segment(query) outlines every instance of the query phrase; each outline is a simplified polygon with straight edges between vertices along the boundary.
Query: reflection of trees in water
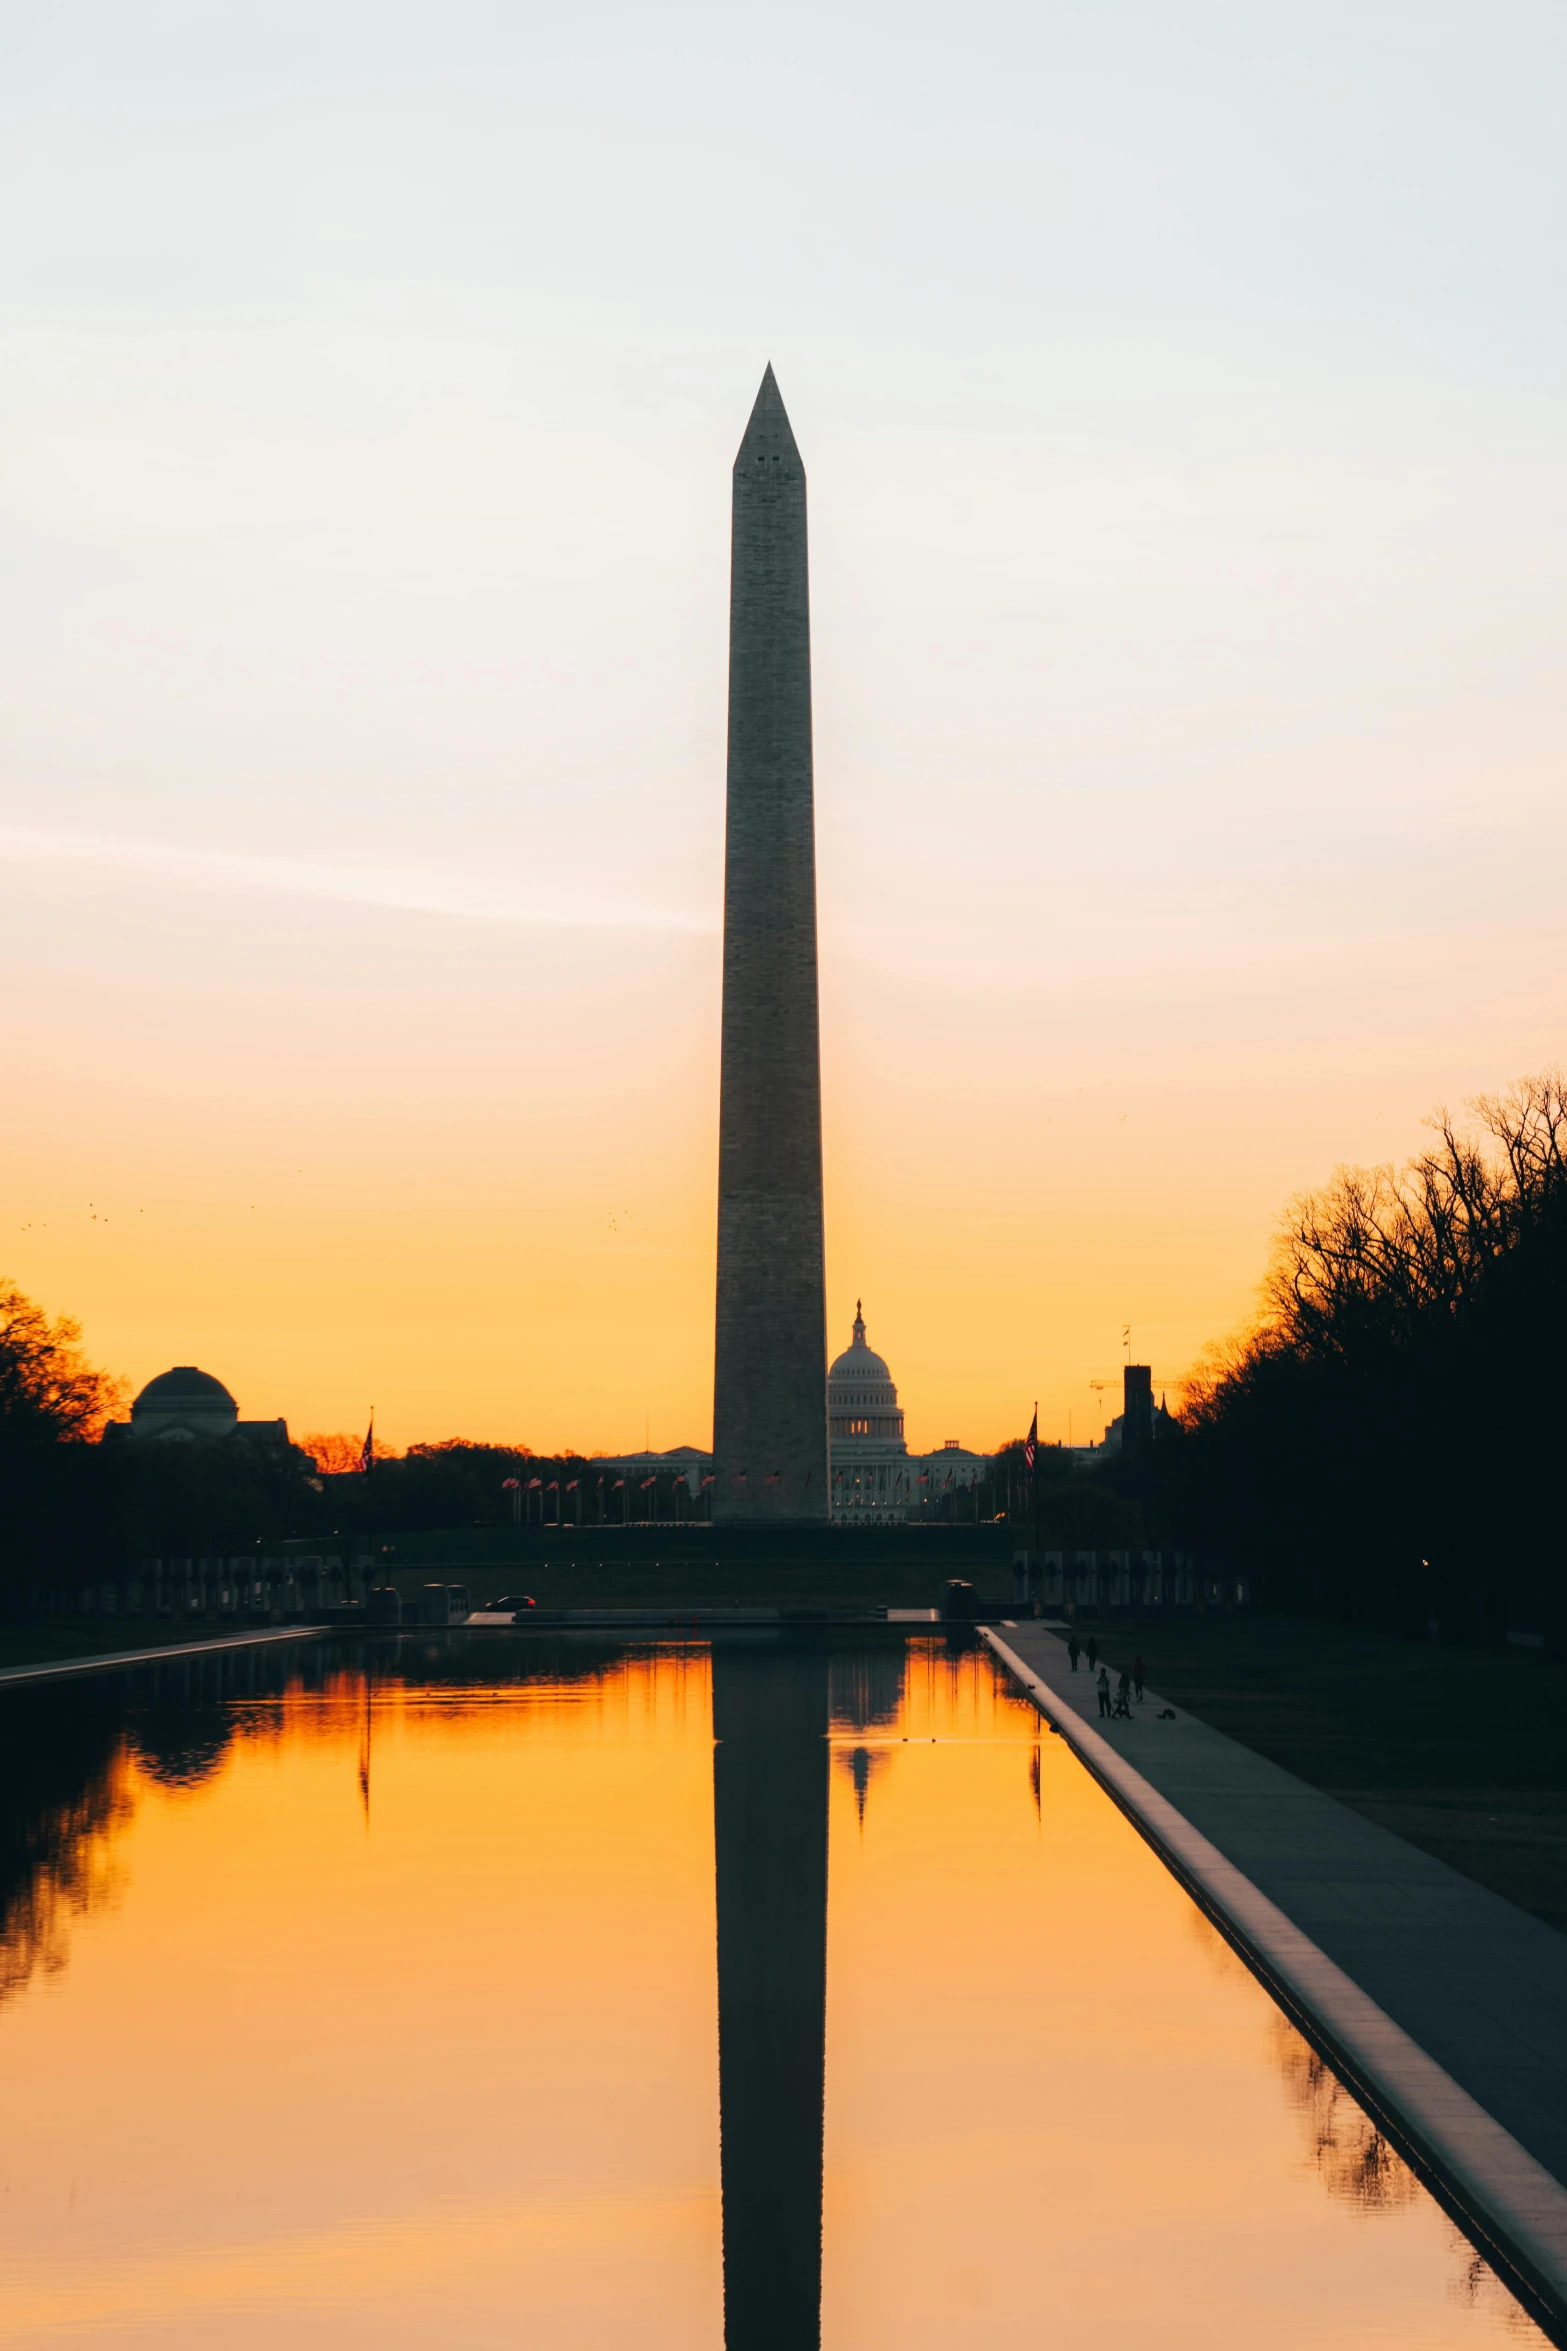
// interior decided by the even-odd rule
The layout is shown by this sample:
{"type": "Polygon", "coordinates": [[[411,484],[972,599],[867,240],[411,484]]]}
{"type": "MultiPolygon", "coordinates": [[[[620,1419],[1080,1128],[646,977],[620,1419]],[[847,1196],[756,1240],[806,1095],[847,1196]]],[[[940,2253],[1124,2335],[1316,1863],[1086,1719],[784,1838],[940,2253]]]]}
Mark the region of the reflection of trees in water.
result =
{"type": "Polygon", "coordinates": [[[1443,2214],[1450,2260],[1449,2299],[1464,2307],[1484,2310],[1490,2319],[1500,2319],[1505,2332],[1519,2340],[1538,2345],[1543,2341],[1539,2328],[1507,2288],[1486,2259],[1469,2242],[1455,2224],[1443,2214]]]}
{"type": "Polygon", "coordinates": [[[30,1689],[7,1692],[0,1708],[0,2001],[10,1999],[41,1973],[57,1973],[67,1962],[71,1922],[115,1897],[120,1881],[113,1849],[133,1810],[131,1778],[121,1743],[123,1704],[102,1685],[93,1689],[30,1689]]]}
{"type": "Polygon", "coordinates": [[[127,1743],[144,1775],[167,1789],[197,1789],[214,1778],[234,1744],[278,1736],[279,1710],[303,1693],[318,1694],[342,1679],[342,1658],[334,1646],[305,1649],[257,1647],[168,1660],[141,1669],[123,1684],[127,1743]]]}
{"type": "MultiPolygon", "coordinates": [[[[1387,2213],[1407,2207],[1421,2195],[1419,2183],[1348,2089],[1287,2018],[1270,2003],[1267,2012],[1268,2050],[1300,2126],[1309,2162],[1331,2197],[1367,2214],[1387,2213]]],[[[1244,1962],[1194,1902],[1188,1911],[1188,1926],[1217,1973],[1238,1985],[1257,1983],[1244,1962]]]]}
{"type": "Polygon", "coordinates": [[[60,1973],[68,1958],[70,1921],[113,1900],[124,1881],[112,1848],[135,1808],[124,1758],[119,1757],[70,1803],[58,1805],[32,1824],[33,1855],[20,1883],[13,1885],[0,1909],[0,2003],[22,1990],[38,1973],[60,1973]]]}
{"type": "Polygon", "coordinates": [[[467,1712],[484,1713],[525,1699],[528,1724],[537,1728],[553,1718],[594,1726],[608,1735],[647,1735],[660,1726],[707,1735],[710,1722],[711,1657],[708,1642],[689,1638],[626,1640],[610,1636],[542,1633],[475,1635],[458,1631],[393,1639],[374,1668],[378,1688],[395,1688],[410,1719],[434,1711],[447,1720],[467,1712]]]}
{"type": "Polygon", "coordinates": [[[598,1685],[654,1665],[693,1659],[706,1666],[706,1644],[663,1643],[633,1644],[612,1637],[540,1634],[476,1636],[461,1631],[392,1635],[338,1647],[334,1653],[341,1662],[347,1654],[379,1678],[398,1681],[412,1689],[453,1692],[551,1688],[557,1685],[598,1685]]]}
{"type": "Polygon", "coordinates": [[[63,1803],[33,1826],[33,1861],[0,1910],[0,2001],[8,2001],[37,1975],[58,1975],[70,1954],[70,1921],[113,1900],[123,1882],[112,1848],[134,1809],[125,1762],[119,1759],[72,1803],[63,1803]]]}
{"type": "Polygon", "coordinates": [[[1274,2012],[1269,2021],[1270,2050],[1290,2104],[1300,2121],[1312,2163],[1330,2196],[1371,2215],[1401,2209],[1416,2201],[1421,2193],[1418,2181],[1343,2083],[1283,2015],[1274,2012]]]}
{"type": "Polygon", "coordinates": [[[125,1882],[117,1852],[135,1811],[139,1780],[170,1790],[195,1790],[212,1781],[235,1745],[327,1730],[335,1737],[358,1725],[367,1684],[461,1687],[500,1680],[533,1689],[548,1683],[601,1691],[638,1670],[624,1643],[509,1645],[506,1653],[459,1641],[409,1643],[373,1638],[300,1647],[257,1647],[163,1660],[124,1674],[98,1674],[0,1692],[0,2003],[68,1963],[71,1924],[115,1899],[125,1882]]]}
{"type": "Polygon", "coordinates": [[[196,1788],[216,1775],[233,1737],[234,1726],[228,1713],[211,1707],[186,1711],[167,1703],[138,1712],[130,1738],[137,1763],[148,1778],[168,1788],[196,1788]]]}
{"type": "Polygon", "coordinates": [[[893,1725],[903,1705],[905,1674],[905,1644],[900,1641],[883,1649],[869,1649],[830,1658],[829,1670],[831,1729],[860,1731],[893,1725]]]}
{"type": "MultiPolygon", "coordinates": [[[[1344,2202],[1361,2215],[1379,2217],[1410,2208],[1425,2196],[1421,2183],[1328,2065],[1283,2016],[1275,2012],[1269,2022],[1271,2051],[1291,2105],[1302,2123],[1313,2167],[1333,2200],[1344,2202]]],[[[1447,2293],[1452,2301],[1502,2317],[1508,2332],[1538,2344],[1538,2329],[1486,2260],[1444,2213],[1448,2260],[1447,2293]]]]}
{"type": "MultiPolygon", "coordinates": [[[[1424,2197],[1422,2185],[1328,2065],[1281,2014],[1270,2017],[1271,2050],[1291,2105],[1302,2122],[1314,2169],[1333,2199],[1346,2203],[1361,2215],[1377,2217],[1408,2209],[1424,2197]]],[[[1501,2317],[1508,2331],[1524,2341],[1540,2342],[1538,2329],[1489,2264],[1449,2218],[1442,2214],[1447,2249],[1447,2292],[1450,2300],[1501,2317]]]]}
{"type": "Polygon", "coordinates": [[[0,2002],[15,1996],[39,1975],[59,1972],[68,1962],[71,1924],[116,1899],[126,1882],[117,1853],[135,1811],[138,1779],[148,1778],[168,1787],[193,1788],[212,1778],[243,1727],[239,1706],[324,1678],[327,1656],[255,1649],[164,1661],[128,1674],[99,1674],[8,1690],[0,1695],[0,2002]]]}
{"type": "MultiPolygon", "coordinates": [[[[1309,2165],[1332,2198],[1365,2217],[1382,2217],[1414,2207],[1427,2191],[1327,2064],[1270,2001],[1267,2014],[1269,2052],[1302,2129],[1309,2165]]],[[[1540,2333],[1488,2262],[1444,2213],[1443,2220],[1449,2257],[1448,2294],[1454,2301],[1486,2308],[1522,2340],[1539,2344],[1540,2333]]],[[[1218,1974],[1234,1982],[1257,1985],[1248,1967],[1194,1903],[1188,1909],[1188,1925],[1218,1974]]]]}
{"type": "Polygon", "coordinates": [[[972,1631],[966,1629],[910,1638],[906,1647],[905,1686],[902,1729],[912,1737],[927,1735],[939,1723],[944,1734],[967,1737],[1017,1737],[1032,1740],[1038,1737],[1039,1717],[1033,1705],[972,1631]]]}

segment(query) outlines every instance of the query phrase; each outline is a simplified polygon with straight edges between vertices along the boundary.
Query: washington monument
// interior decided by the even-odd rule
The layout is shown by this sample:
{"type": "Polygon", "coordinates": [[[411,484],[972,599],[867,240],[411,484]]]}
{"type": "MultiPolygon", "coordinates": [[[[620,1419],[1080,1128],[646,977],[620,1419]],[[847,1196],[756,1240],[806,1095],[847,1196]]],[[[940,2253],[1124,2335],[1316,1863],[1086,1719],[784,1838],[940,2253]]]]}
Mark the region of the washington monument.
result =
{"type": "Polygon", "coordinates": [[[770,365],[765,373],[733,470],[730,646],[714,1422],[714,1517],[732,1520],[826,1520],[829,1515],[823,1212],[806,497],[804,469],[770,365]]]}

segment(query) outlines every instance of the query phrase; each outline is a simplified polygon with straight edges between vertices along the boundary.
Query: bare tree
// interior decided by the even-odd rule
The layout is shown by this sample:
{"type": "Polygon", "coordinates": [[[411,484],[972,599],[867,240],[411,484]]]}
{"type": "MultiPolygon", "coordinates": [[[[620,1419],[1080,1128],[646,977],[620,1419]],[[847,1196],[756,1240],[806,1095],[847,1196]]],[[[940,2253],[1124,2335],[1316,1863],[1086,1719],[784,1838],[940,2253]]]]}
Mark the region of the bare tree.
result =
{"type": "Polygon", "coordinates": [[[1282,1219],[1252,1327],[1204,1357],[1185,1386],[1185,1503],[1195,1524],[1226,1549],[1286,1563],[1286,1574],[1334,1612],[1374,1600],[1389,1622],[1464,1622],[1493,1634],[1503,1617],[1567,1639],[1567,1564],[1546,1465],[1556,1457],[1567,1389],[1557,1336],[1567,1309],[1567,1081],[1555,1069],[1430,1119],[1434,1142],[1402,1168],[1341,1168],[1326,1187],[1296,1197],[1282,1219]],[[1508,1440],[1500,1453],[1493,1434],[1505,1408],[1508,1440]]]}
{"type": "Polygon", "coordinates": [[[12,1284],[0,1281],[0,1421],[10,1434],[56,1442],[87,1441],[99,1437],[107,1420],[125,1406],[126,1390],[124,1382],[90,1365],[81,1353],[79,1324],[65,1316],[51,1321],[44,1310],[12,1284]]]}

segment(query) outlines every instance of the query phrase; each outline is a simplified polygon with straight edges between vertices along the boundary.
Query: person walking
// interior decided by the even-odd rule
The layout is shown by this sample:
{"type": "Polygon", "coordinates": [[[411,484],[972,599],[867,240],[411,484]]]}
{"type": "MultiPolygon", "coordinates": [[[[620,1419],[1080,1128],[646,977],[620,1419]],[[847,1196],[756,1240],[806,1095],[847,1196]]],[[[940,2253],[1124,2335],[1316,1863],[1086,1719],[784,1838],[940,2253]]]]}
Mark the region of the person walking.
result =
{"type": "Polygon", "coordinates": [[[1144,1696],[1145,1668],[1143,1657],[1139,1654],[1134,1660],[1131,1671],[1137,1702],[1142,1703],[1144,1696]]]}
{"type": "Polygon", "coordinates": [[[1075,1629],[1070,1632],[1067,1646],[1070,1670],[1075,1673],[1077,1669],[1081,1648],[1075,1629]]]}
{"type": "Polygon", "coordinates": [[[1099,1650],[1096,1635],[1090,1635],[1086,1648],[1089,1670],[1092,1675],[1097,1666],[1099,1650]]]}
{"type": "Polygon", "coordinates": [[[1124,1668],[1119,1675],[1113,1712],[1117,1718],[1131,1719],[1130,1693],[1131,1689],[1131,1676],[1124,1668]]]}
{"type": "Polygon", "coordinates": [[[1111,1691],[1107,1666],[1101,1665],[1098,1671],[1097,1682],[1098,1710],[1100,1717],[1108,1717],[1111,1713],[1111,1691]]]}

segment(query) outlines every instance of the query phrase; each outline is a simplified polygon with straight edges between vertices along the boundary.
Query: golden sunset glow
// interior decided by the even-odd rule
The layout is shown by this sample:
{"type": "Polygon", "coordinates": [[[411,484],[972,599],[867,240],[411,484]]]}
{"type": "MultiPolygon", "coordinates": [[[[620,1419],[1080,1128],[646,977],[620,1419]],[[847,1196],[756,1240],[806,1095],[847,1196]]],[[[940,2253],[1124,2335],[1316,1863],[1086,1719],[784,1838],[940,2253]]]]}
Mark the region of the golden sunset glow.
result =
{"type": "MultiPolygon", "coordinates": [[[[226,1381],[248,1416],[286,1415],[294,1429],[363,1426],[370,1404],[391,1443],[460,1434],[556,1448],[709,1442],[716,1162],[717,939],[555,946],[548,1033],[518,1047],[514,1030],[540,987],[539,952],[485,937],[482,969],[466,934],[425,922],[398,946],[385,1035],[367,1004],[368,1059],[316,1022],[309,991],[339,984],[320,968],[320,942],[295,935],[264,1015],[235,1002],[245,921],[220,940],[199,908],[183,918],[233,981],[216,1010],[182,1017],[179,1061],[157,1085],[156,979],[136,972],[138,915],[117,1000],[151,1041],[129,1066],[112,1034],[84,1042],[49,1011],[27,1083],[30,1106],[4,1178],[11,1272],[52,1311],[78,1312],[90,1354],[138,1385],[173,1362],[197,1362],[226,1381]],[[617,1006],[658,1005],[658,1048],[620,1049],[617,1006]],[[420,1071],[417,1104],[393,1074],[391,1034],[420,1071]],[[77,1072],[64,1093],[47,1071],[68,1058],[77,1072]]],[[[903,1087],[893,1027],[828,929],[824,979],[829,1345],[846,1345],[856,1296],[898,1380],[913,1444],[993,1444],[1025,1428],[1037,1392],[1046,1436],[1097,1436],[1114,1409],[1125,1323],[1161,1389],[1249,1311],[1276,1210],[1297,1186],[1345,1157],[1394,1158],[1415,1147],[1431,1100],[1480,1088],[1496,1074],[1479,1050],[1393,1076],[1356,1054],[1333,1077],[1306,1069],[1251,1090],[1245,1054],[1268,1057],[1265,1007],[1225,1009],[1227,1080],[1204,1070],[1194,1042],[1185,1069],[1130,1063],[1108,1079],[1084,1040],[1052,1039],[1043,1084],[1014,1099],[1000,1009],[977,1009],[985,1034],[972,1050],[949,1032],[935,1101],[903,1087]],[[1245,1116],[1223,1106],[1232,1080],[1245,1116]]],[[[357,912],[337,927],[379,954],[392,938],[357,912]]],[[[1510,1049],[1521,1067],[1548,1041],[1533,1018],[1510,1049]]]]}

